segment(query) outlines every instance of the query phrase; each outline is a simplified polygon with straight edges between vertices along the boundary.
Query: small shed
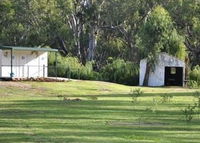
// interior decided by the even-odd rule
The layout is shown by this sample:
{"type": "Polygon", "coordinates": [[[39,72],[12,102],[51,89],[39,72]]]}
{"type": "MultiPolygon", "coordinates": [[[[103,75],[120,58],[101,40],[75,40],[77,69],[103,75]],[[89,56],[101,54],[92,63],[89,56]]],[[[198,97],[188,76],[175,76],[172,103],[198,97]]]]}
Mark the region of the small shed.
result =
{"type": "MultiPolygon", "coordinates": [[[[148,86],[184,86],[185,74],[185,62],[178,59],[166,53],[160,53],[158,57],[158,60],[155,67],[154,71],[149,74],[149,77],[148,86]]],[[[141,87],[143,84],[146,71],[147,59],[144,59],[140,61],[140,78],[139,83],[141,87]]]]}
{"type": "Polygon", "coordinates": [[[0,78],[18,78],[43,77],[47,77],[48,75],[48,52],[55,52],[55,53],[59,50],[55,49],[48,48],[30,47],[23,47],[5,46],[0,46],[0,78]]]}

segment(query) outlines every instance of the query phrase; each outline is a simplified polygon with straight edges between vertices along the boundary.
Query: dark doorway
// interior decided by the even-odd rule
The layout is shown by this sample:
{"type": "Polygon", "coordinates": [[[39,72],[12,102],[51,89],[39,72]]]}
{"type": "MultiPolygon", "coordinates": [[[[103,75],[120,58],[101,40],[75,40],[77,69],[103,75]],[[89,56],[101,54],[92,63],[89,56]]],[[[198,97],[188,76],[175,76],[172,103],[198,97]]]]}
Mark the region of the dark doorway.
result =
{"type": "Polygon", "coordinates": [[[183,86],[183,68],[181,67],[165,67],[165,86],[183,86]]]}

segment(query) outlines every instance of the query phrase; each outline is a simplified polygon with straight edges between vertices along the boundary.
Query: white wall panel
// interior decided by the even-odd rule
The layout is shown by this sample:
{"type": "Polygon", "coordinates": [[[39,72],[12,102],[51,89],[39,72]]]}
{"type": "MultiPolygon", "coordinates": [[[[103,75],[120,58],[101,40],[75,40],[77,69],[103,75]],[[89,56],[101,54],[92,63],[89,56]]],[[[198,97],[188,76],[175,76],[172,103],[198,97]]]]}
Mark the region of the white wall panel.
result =
{"type": "MultiPolygon", "coordinates": [[[[43,76],[47,77],[48,69],[48,54],[47,52],[43,52],[21,51],[13,51],[13,69],[14,77],[18,78],[21,77],[43,77],[43,76]],[[45,69],[43,68],[44,66],[45,68],[45,69]]],[[[1,70],[2,74],[2,77],[10,77],[11,69],[11,52],[10,50],[6,50],[2,52],[2,56],[0,59],[2,62],[1,70]]]]}

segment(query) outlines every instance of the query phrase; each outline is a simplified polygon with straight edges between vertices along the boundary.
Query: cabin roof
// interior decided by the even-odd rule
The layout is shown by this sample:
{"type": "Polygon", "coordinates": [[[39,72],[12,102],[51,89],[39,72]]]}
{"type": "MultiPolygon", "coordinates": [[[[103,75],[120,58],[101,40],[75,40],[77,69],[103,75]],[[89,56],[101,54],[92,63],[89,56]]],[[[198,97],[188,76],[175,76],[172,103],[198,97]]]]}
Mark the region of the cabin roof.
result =
{"type": "MultiPolygon", "coordinates": [[[[167,58],[167,60],[171,59],[173,61],[169,63],[171,63],[171,64],[179,62],[180,63],[185,64],[185,62],[184,61],[179,59],[176,57],[169,54],[165,52],[161,52],[160,54],[159,52],[158,59],[157,60],[161,62],[167,62],[163,60],[166,58],[167,58]]],[[[140,61],[140,62],[145,61],[148,59],[146,58],[145,58],[140,61]]]]}

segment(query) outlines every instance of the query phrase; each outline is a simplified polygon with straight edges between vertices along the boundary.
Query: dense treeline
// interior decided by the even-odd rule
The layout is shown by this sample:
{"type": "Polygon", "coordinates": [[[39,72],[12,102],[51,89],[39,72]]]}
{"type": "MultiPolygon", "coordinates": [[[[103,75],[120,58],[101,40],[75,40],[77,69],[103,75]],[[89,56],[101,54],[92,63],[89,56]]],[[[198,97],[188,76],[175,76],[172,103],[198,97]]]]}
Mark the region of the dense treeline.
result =
{"type": "MultiPolygon", "coordinates": [[[[88,68],[94,72],[92,76],[100,78],[104,80],[119,82],[117,77],[124,78],[122,83],[129,84],[128,78],[132,78],[131,73],[129,77],[120,77],[126,74],[113,77],[107,77],[106,71],[113,72],[114,66],[117,62],[121,65],[125,64],[127,68],[131,69],[128,65],[132,63],[134,67],[138,67],[139,60],[144,57],[148,59],[148,64],[147,73],[152,70],[155,64],[156,57],[159,52],[166,52],[186,61],[188,69],[194,69],[195,66],[200,64],[200,0],[111,0],[0,0],[0,44],[4,45],[27,46],[48,46],[59,49],[62,56],[60,60],[70,63],[69,57],[76,57],[76,62],[80,64],[80,67],[88,68]],[[97,76],[98,72],[102,75],[97,76]]],[[[145,77],[146,81],[148,80],[148,73],[145,77]]],[[[65,64],[65,69],[68,69],[65,64]]],[[[87,78],[84,75],[83,79],[87,78]]]]}

